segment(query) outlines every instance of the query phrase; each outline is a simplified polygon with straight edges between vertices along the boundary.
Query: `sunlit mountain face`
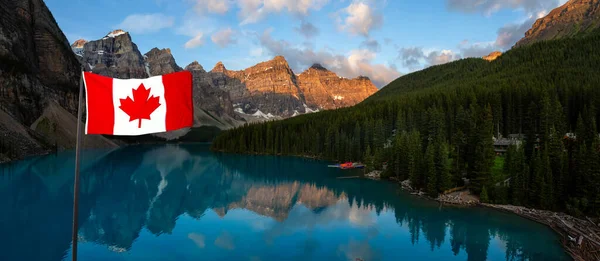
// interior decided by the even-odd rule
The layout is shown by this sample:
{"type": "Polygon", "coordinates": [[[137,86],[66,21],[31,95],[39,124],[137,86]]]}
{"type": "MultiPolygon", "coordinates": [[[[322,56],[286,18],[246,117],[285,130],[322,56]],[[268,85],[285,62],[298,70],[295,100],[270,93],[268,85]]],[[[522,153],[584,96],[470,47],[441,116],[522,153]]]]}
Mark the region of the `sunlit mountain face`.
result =
{"type": "MultiPolygon", "coordinates": [[[[341,176],[353,176],[361,174],[326,168],[328,163],[298,158],[230,155],[211,153],[205,145],[127,147],[112,151],[99,150],[86,152],[83,159],[79,235],[81,260],[358,260],[507,260],[568,260],[555,235],[543,226],[518,217],[486,209],[441,207],[437,203],[421,200],[399,192],[395,184],[358,179],[336,179],[341,176]]],[[[61,153],[0,166],[0,209],[0,230],[3,236],[0,246],[0,260],[70,260],[73,153],[61,153]]]]}

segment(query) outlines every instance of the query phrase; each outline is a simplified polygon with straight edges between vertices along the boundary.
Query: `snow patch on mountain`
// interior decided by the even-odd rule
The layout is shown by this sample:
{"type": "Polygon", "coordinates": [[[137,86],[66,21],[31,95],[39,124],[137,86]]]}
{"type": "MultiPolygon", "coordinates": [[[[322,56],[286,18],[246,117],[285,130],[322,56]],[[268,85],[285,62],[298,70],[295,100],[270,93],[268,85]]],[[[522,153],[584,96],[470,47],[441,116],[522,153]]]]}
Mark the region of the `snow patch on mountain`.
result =
{"type": "Polygon", "coordinates": [[[149,77],[151,76],[149,64],[148,62],[144,62],[145,66],[145,70],[146,72],[149,77]]]}
{"type": "Polygon", "coordinates": [[[116,37],[120,35],[126,34],[127,33],[121,30],[117,30],[115,31],[114,31],[108,34],[105,38],[109,37],[112,38],[116,37]]]}
{"type": "Polygon", "coordinates": [[[265,115],[262,111],[258,110],[253,114],[252,115],[252,116],[261,118],[270,119],[276,117],[270,113],[266,114],[265,115]]]}
{"type": "Polygon", "coordinates": [[[319,109],[313,110],[310,108],[305,104],[303,104],[304,108],[305,108],[305,112],[306,114],[311,113],[315,113],[320,111],[319,109]]]}

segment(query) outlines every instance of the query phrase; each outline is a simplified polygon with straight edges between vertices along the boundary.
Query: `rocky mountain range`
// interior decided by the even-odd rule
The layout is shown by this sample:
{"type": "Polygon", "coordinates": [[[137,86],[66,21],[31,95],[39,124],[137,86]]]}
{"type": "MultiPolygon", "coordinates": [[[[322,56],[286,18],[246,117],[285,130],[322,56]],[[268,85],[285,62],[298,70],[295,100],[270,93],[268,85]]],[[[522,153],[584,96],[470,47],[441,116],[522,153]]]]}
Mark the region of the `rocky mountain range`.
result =
{"type": "MultiPolygon", "coordinates": [[[[296,76],[283,56],[277,56],[272,59],[240,71],[228,70],[223,63],[219,62],[208,72],[196,61],[185,67],[194,73],[194,99],[197,106],[218,120],[227,122],[216,126],[226,128],[238,125],[244,122],[259,119],[269,119],[284,118],[326,109],[332,109],[355,105],[378,90],[367,77],[359,77],[355,79],[345,79],[317,64],[296,76]]],[[[121,30],[115,30],[99,40],[88,41],[81,39],[74,42],[71,46],[73,51],[78,57],[83,66],[95,73],[116,78],[141,78],[183,70],[177,64],[170,50],[155,48],[142,55],[128,33],[121,30]]]]}
{"type": "Polygon", "coordinates": [[[600,0],[570,0],[565,4],[553,10],[546,16],[537,20],[533,25],[531,29],[526,32],[525,37],[516,43],[516,47],[535,43],[540,41],[551,40],[560,38],[584,35],[591,32],[600,27],[600,0]]]}

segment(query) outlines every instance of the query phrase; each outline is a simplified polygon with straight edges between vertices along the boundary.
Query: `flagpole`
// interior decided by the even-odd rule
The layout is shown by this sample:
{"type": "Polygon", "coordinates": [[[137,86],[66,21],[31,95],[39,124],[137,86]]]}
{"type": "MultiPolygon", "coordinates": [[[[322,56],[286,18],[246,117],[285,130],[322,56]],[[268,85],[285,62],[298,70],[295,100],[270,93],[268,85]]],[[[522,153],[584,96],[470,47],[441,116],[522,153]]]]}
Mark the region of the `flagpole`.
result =
{"type": "Polygon", "coordinates": [[[80,155],[82,135],[81,134],[82,111],[83,93],[83,67],[81,70],[81,76],[79,90],[78,110],[76,143],[75,166],[74,191],[73,206],[73,212],[72,235],[72,261],[77,261],[78,233],[78,221],[79,203],[79,199],[80,161],[80,155]]]}

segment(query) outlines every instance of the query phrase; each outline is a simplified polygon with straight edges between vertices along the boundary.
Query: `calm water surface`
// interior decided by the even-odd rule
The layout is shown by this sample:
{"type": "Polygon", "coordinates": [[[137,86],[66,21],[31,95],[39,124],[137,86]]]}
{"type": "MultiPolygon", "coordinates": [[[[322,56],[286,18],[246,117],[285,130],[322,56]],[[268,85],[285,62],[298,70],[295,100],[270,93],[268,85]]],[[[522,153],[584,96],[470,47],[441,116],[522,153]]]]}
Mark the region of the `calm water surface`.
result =
{"type": "MultiPolygon", "coordinates": [[[[482,208],[440,207],[437,203],[416,198],[399,191],[395,184],[359,179],[336,179],[341,176],[353,176],[361,173],[327,168],[327,162],[285,157],[228,155],[209,152],[207,145],[169,145],[165,146],[135,146],[112,151],[95,150],[84,153],[81,181],[79,249],[79,260],[366,260],[570,260],[561,247],[557,236],[548,228],[516,216],[482,208]]],[[[60,153],[0,166],[0,261],[70,260],[73,165],[74,153],[60,153]]]]}

